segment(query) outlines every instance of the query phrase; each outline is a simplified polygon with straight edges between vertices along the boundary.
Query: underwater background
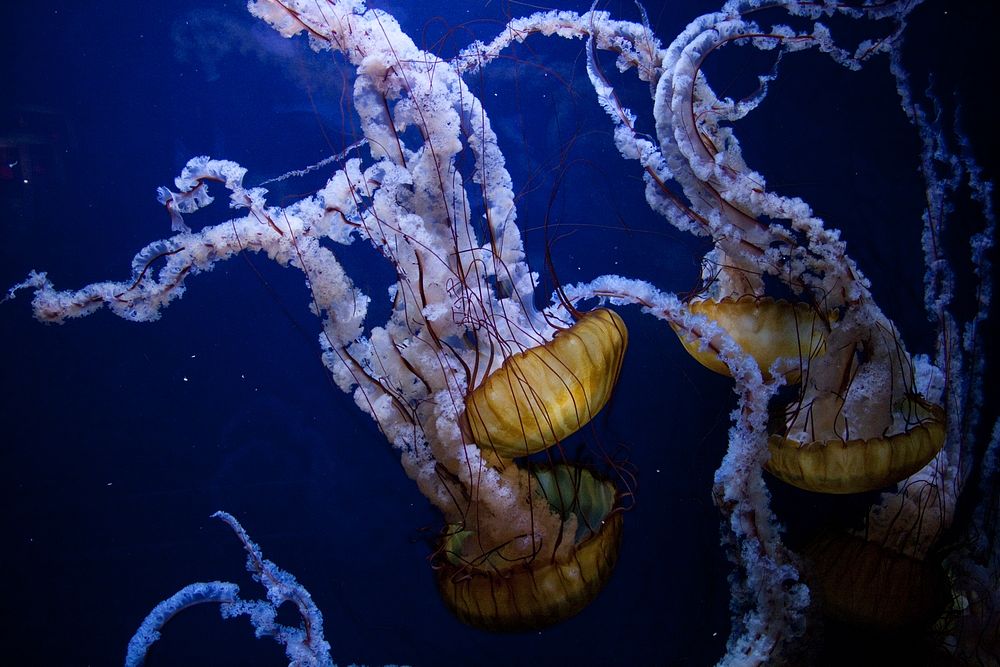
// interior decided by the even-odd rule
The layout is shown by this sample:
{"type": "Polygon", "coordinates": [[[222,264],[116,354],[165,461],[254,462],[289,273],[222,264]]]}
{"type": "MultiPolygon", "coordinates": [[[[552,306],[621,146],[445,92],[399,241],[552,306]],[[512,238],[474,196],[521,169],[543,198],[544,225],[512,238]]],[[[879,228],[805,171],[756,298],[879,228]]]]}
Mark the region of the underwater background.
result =
{"type": "MultiPolygon", "coordinates": [[[[713,473],[724,453],[733,399],[730,380],[703,371],[663,324],[623,308],[631,342],[616,394],[594,425],[566,446],[584,461],[600,461],[605,454],[635,470],[638,482],[615,574],[598,599],[574,619],[523,636],[491,634],[462,625],[439,601],[428,559],[442,520],[404,473],[376,426],[331,382],[319,360],[318,330],[301,277],[254,256],[238,257],[189,282],[189,292],[154,324],[133,324],[104,313],[59,327],[33,321],[27,296],[0,305],[0,507],[0,567],[5,579],[0,605],[0,663],[23,665],[107,665],[121,662],[128,639],[154,604],[189,582],[224,579],[254,594],[240,543],[210,513],[222,509],[236,515],[269,558],[298,578],[324,612],[326,636],[339,663],[435,665],[706,665],[723,655],[729,628],[729,567],[719,543],[719,517],[711,497],[713,473]]],[[[170,220],[154,195],[196,154],[234,160],[247,167],[250,186],[339,152],[356,138],[342,98],[347,72],[337,58],[281,36],[248,14],[242,1],[7,3],[0,11],[0,231],[0,288],[38,268],[63,289],[128,275],[132,254],[152,240],[170,235],[170,220]]],[[[705,242],[675,231],[647,209],[638,170],[619,156],[584,71],[582,42],[535,38],[470,84],[490,113],[514,181],[530,265],[544,275],[546,245],[562,284],[614,271],[682,294],[696,288],[705,242]]],[[[872,281],[874,295],[914,352],[932,352],[933,330],[923,311],[918,140],[903,115],[884,61],[853,73],[811,52],[787,59],[763,107],[736,126],[748,163],[782,193],[801,196],[848,240],[850,254],[872,281]]],[[[928,2],[914,13],[905,51],[921,90],[929,71],[949,114],[958,114],[988,177],[996,177],[994,110],[996,10],[988,2],[928,2]]],[[[287,661],[279,644],[255,639],[245,620],[223,621],[214,607],[189,609],[170,622],[147,665],[282,665],[287,661]]],[[[391,12],[416,42],[445,57],[543,4],[435,1],[368,3],[391,12]]],[[[875,496],[821,499],[767,478],[792,548],[817,524],[857,520],[875,496]]],[[[375,298],[371,322],[385,320],[392,272],[376,251],[357,243],[340,256],[356,282],[375,298]]],[[[717,89],[749,92],[768,62],[731,48],[710,65],[717,89]]],[[[653,30],[665,43],[716,3],[646,2],[653,30]]],[[[909,649],[817,639],[830,662],[863,650],[900,658],[909,649]]],[[[268,186],[275,204],[318,189],[329,170],[268,186]]],[[[195,218],[197,226],[226,220],[231,212],[221,200],[195,218]]],[[[639,19],[634,4],[614,1],[600,6],[623,18],[639,19]]],[[[648,94],[643,85],[626,76],[625,105],[648,94]]],[[[996,393],[989,394],[984,423],[997,415],[996,393]]],[[[547,302],[553,282],[545,275],[537,299],[547,302]]],[[[568,2],[557,6],[585,12],[589,4],[568,2]]]]}

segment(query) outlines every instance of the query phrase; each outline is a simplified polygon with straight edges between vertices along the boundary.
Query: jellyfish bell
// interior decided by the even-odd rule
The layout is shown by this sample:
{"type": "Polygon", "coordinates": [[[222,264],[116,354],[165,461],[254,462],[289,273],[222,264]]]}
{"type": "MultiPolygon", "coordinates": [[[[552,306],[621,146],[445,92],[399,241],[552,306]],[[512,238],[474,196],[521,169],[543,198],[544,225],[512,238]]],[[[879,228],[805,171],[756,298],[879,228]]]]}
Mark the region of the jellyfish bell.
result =
{"type": "Polygon", "coordinates": [[[890,435],[847,439],[833,438],[802,443],[780,434],[771,435],[768,441],[770,458],[765,467],[774,476],[788,483],[808,491],[836,494],[860,493],[888,487],[923,468],[940,450],[944,441],[945,428],[943,411],[937,406],[930,404],[916,396],[905,400],[903,410],[913,416],[914,422],[899,432],[890,435]]]}
{"type": "Polygon", "coordinates": [[[539,494],[543,494],[553,511],[561,515],[566,527],[563,540],[553,545],[544,545],[527,559],[510,561],[502,548],[484,553],[470,547],[476,540],[474,532],[450,525],[442,540],[436,567],[438,588],[446,605],[465,623],[486,630],[504,632],[535,630],[557,623],[578,613],[593,600],[607,582],[617,560],[623,524],[619,495],[614,484],[579,466],[558,464],[532,469],[539,494]]]}
{"type": "Polygon", "coordinates": [[[941,449],[945,439],[945,416],[941,407],[924,397],[918,389],[940,372],[922,357],[917,364],[910,358],[893,324],[874,306],[862,304],[848,306],[842,319],[834,324],[827,340],[827,352],[812,360],[794,401],[786,409],[786,421],[768,440],[770,458],[764,467],[779,479],[809,491],[838,494],[857,493],[881,489],[901,481],[925,467],[941,449]]]}
{"type": "Polygon", "coordinates": [[[936,561],[920,559],[871,540],[844,532],[827,531],[810,542],[802,552],[811,565],[805,576],[816,593],[823,613],[832,619],[851,625],[883,631],[899,631],[927,626],[940,615],[949,599],[949,585],[944,571],[936,561]]]}
{"type": "MultiPolygon", "coordinates": [[[[704,316],[724,329],[744,351],[756,361],[764,379],[771,380],[771,369],[775,362],[779,362],[778,371],[788,383],[798,383],[803,369],[811,359],[823,353],[829,325],[810,304],[750,295],[718,299],[700,298],[689,300],[686,305],[692,313],[704,316]]],[[[718,343],[689,340],[676,326],[674,328],[687,352],[706,368],[723,375],[731,375],[729,368],[718,356],[718,343]]]]}
{"type": "Polygon", "coordinates": [[[831,634],[827,641],[855,642],[859,647],[875,641],[882,655],[892,656],[899,649],[915,656],[914,645],[926,652],[939,650],[936,639],[945,634],[933,628],[946,619],[949,606],[954,606],[954,575],[948,568],[949,554],[956,550],[954,523],[957,500],[948,453],[945,449],[928,465],[899,484],[898,489],[885,493],[867,510],[860,528],[822,527],[808,540],[801,552],[806,565],[803,575],[814,592],[815,610],[834,623],[830,632],[843,634],[843,639],[831,634]]]}
{"type": "Polygon", "coordinates": [[[572,326],[556,333],[551,341],[510,356],[466,397],[463,424],[474,442],[506,459],[533,454],[552,446],[586,425],[608,401],[618,378],[627,345],[628,334],[623,319],[613,311],[603,308],[585,314],[572,326]]]}

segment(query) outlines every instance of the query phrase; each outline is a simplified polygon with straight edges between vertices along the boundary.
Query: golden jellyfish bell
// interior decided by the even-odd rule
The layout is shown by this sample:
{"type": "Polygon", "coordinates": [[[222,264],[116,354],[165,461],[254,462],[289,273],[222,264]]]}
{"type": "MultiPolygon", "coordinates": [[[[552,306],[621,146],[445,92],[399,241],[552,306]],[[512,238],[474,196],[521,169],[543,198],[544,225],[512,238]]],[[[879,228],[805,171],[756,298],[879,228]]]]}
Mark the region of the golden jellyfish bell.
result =
{"type": "Polygon", "coordinates": [[[505,459],[528,455],[546,449],[583,427],[606,404],[616,384],[627,344],[628,334],[623,320],[611,310],[598,309],[585,314],[571,327],[558,333],[552,341],[511,356],[465,398],[465,425],[473,442],[505,459]]]}
{"type": "Polygon", "coordinates": [[[941,449],[945,436],[945,422],[943,410],[939,407],[916,398],[907,399],[908,406],[918,417],[918,422],[900,433],[864,439],[826,439],[801,443],[778,434],[770,436],[768,443],[771,458],[764,466],[771,474],[788,483],[808,491],[835,494],[859,493],[881,489],[901,481],[927,465],[941,449]]]}
{"type": "Polygon", "coordinates": [[[817,537],[803,551],[811,566],[806,575],[810,585],[816,592],[825,615],[845,623],[877,629],[884,632],[920,626],[934,620],[943,610],[948,600],[949,590],[944,571],[933,562],[910,557],[876,543],[849,534],[829,532],[817,537]]]}
{"type": "Polygon", "coordinates": [[[502,547],[472,560],[463,556],[464,545],[474,542],[474,531],[454,530],[445,536],[442,547],[444,556],[436,570],[437,583],[442,597],[449,609],[465,623],[486,630],[501,632],[515,632],[539,629],[562,621],[578,613],[593,600],[609,578],[616,562],[622,531],[622,512],[615,511],[618,501],[614,483],[599,478],[583,468],[566,465],[558,465],[533,470],[534,477],[553,510],[575,529],[571,545],[554,553],[551,545],[529,559],[512,561],[504,558],[502,547]]]}
{"type": "MultiPolygon", "coordinates": [[[[824,352],[827,325],[812,306],[802,302],[795,303],[763,297],[744,296],[737,298],[725,298],[720,300],[698,299],[688,302],[687,307],[693,314],[702,315],[715,322],[730,335],[757,363],[765,380],[770,378],[770,366],[781,357],[791,361],[783,372],[788,383],[799,382],[802,367],[808,360],[824,352]]],[[[706,368],[726,376],[730,375],[728,367],[717,355],[718,341],[714,340],[703,348],[700,340],[690,340],[674,327],[687,352],[706,368]]]]}

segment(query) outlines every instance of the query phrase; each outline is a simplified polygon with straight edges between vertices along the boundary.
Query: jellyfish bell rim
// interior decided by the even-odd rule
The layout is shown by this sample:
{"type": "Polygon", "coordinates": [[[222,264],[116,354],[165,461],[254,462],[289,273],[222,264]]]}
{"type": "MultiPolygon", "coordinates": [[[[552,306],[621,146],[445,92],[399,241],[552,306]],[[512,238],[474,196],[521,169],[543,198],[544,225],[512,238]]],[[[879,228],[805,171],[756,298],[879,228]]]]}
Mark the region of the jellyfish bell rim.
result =
{"type": "Polygon", "coordinates": [[[940,407],[914,398],[910,402],[921,406],[929,416],[922,418],[919,423],[899,433],[864,439],[823,439],[802,443],[778,434],[771,435],[768,440],[769,459],[763,467],[776,478],[806,491],[831,494],[845,494],[862,493],[882,489],[905,479],[930,463],[942,448],[945,438],[945,413],[940,407]]]}
{"type": "MultiPolygon", "coordinates": [[[[534,476],[571,469],[570,478],[577,479],[579,484],[569,507],[561,508],[547,495],[553,511],[574,514],[579,521],[582,514],[592,515],[597,508],[588,506],[589,500],[604,504],[599,525],[593,525],[581,536],[579,528],[573,545],[563,557],[549,556],[547,548],[531,559],[514,562],[488,556],[474,563],[463,561],[454,555],[456,547],[473,535],[474,531],[455,531],[453,526],[445,527],[434,572],[440,595],[447,608],[465,624],[487,631],[505,633],[533,631],[554,625],[578,614],[592,602],[608,582],[616,564],[621,543],[623,526],[621,495],[612,481],[595,474],[586,468],[565,464],[538,466],[531,471],[534,476]]],[[[538,482],[541,492],[546,494],[544,483],[538,482]]],[[[558,486],[563,480],[556,479],[551,482],[558,486]]]]}
{"type": "Polygon", "coordinates": [[[857,535],[841,531],[825,530],[813,538],[804,548],[802,554],[811,564],[805,575],[816,592],[820,607],[825,615],[840,622],[883,632],[901,631],[934,621],[946,607],[948,599],[947,575],[938,562],[909,556],[857,535]]]}
{"type": "MultiPolygon", "coordinates": [[[[800,381],[804,362],[825,352],[828,330],[813,304],[803,301],[791,301],[764,296],[742,295],[718,299],[698,298],[689,300],[685,305],[694,314],[703,316],[719,325],[756,361],[765,381],[772,378],[770,370],[775,361],[782,358],[800,362],[786,365],[782,372],[787,383],[794,384],[800,381]]],[[[731,372],[712,347],[704,345],[700,339],[689,339],[674,323],[670,324],[687,352],[705,368],[731,378],[731,372]]],[[[834,312],[826,317],[836,317],[834,312]]]]}
{"type": "Polygon", "coordinates": [[[467,395],[460,423],[465,438],[505,460],[544,451],[583,427],[606,405],[616,386],[628,344],[628,330],[619,314],[607,308],[599,308],[583,314],[571,327],[560,331],[548,342],[511,355],[467,395]]]}

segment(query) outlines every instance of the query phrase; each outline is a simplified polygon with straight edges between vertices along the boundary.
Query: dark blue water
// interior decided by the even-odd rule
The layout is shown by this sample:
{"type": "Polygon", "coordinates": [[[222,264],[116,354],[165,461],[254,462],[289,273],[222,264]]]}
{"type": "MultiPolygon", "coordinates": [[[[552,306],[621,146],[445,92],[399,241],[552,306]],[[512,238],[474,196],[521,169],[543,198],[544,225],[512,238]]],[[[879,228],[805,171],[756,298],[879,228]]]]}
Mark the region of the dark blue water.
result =
{"type": "MultiPolygon", "coordinates": [[[[441,519],[406,477],[378,431],[328,379],[317,355],[318,322],[309,314],[302,276],[257,258],[236,258],[189,282],[189,292],[154,324],[133,324],[104,313],[54,328],[32,320],[26,296],[0,306],[2,397],[0,404],[0,569],[5,578],[0,603],[0,663],[24,665],[100,665],[121,663],[128,638],[151,607],[189,581],[234,580],[255,596],[238,540],[209,515],[220,508],[237,515],[268,557],[299,578],[323,610],[334,657],[342,663],[437,665],[576,664],[708,664],[722,655],[729,625],[727,572],[710,492],[734,401],[728,381],[708,374],[685,354],[665,325],[624,310],[632,339],[618,393],[588,438],[629,461],[639,473],[637,504],[627,515],[619,566],[605,592],[579,616],[551,629],[525,635],[493,635],[463,626],[440,603],[427,559],[441,519]]],[[[242,2],[55,2],[0,8],[0,230],[0,288],[21,280],[30,269],[46,270],[59,288],[105,279],[125,280],[134,251],[170,233],[169,220],[154,196],[195,154],[243,163],[249,185],[335,154],[354,139],[342,110],[343,71],[331,55],[311,53],[302,39],[286,41],[246,13],[242,2]]],[[[617,156],[583,70],[582,44],[539,39],[517,53],[525,62],[503,63],[470,85],[487,104],[522,200],[518,207],[531,263],[541,272],[547,239],[563,283],[612,272],[653,280],[660,288],[681,292],[696,288],[702,244],[668,228],[647,210],[636,167],[617,156]],[[560,173],[558,152],[575,136],[576,142],[560,173]]],[[[777,189],[806,198],[831,226],[841,228],[886,313],[898,323],[912,352],[930,352],[933,332],[923,316],[919,233],[922,202],[917,139],[906,124],[883,62],[848,74],[817,54],[789,57],[766,105],[738,128],[748,161],[777,189]]],[[[938,2],[917,10],[909,47],[918,72],[930,71],[949,111],[961,99],[964,124],[992,176],[990,90],[996,61],[984,5],[938,2]]],[[[208,607],[189,611],[171,622],[149,665],[279,665],[287,662],[279,645],[255,638],[244,621],[223,621],[208,607]]],[[[437,0],[402,9],[383,2],[416,40],[450,53],[476,35],[494,35],[504,12],[527,14],[531,7],[477,1],[458,11],[437,0]],[[446,27],[487,17],[449,36],[446,27]]],[[[685,1],[647,4],[655,32],[666,42],[713,3],[685,1]]],[[[832,511],[827,503],[772,483],[777,513],[794,527],[832,511]]],[[[376,299],[389,282],[375,252],[352,246],[347,270],[376,299]]],[[[721,55],[712,79],[718,89],[746,87],[754,65],[721,55]]],[[[323,177],[274,186],[271,202],[317,188],[323,177]]],[[[621,91],[648,125],[642,85],[621,91]]],[[[221,202],[197,216],[198,224],[225,220],[228,213],[221,202]]],[[[609,9],[634,20],[634,6],[613,2],[609,9]]]]}

